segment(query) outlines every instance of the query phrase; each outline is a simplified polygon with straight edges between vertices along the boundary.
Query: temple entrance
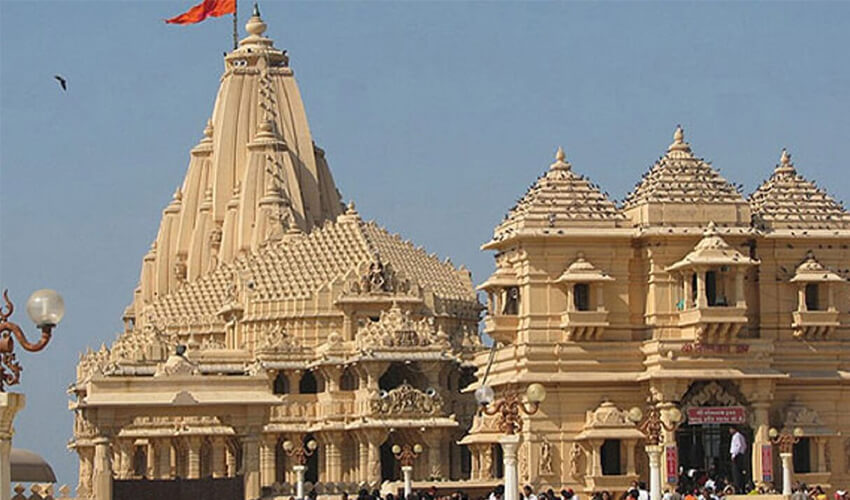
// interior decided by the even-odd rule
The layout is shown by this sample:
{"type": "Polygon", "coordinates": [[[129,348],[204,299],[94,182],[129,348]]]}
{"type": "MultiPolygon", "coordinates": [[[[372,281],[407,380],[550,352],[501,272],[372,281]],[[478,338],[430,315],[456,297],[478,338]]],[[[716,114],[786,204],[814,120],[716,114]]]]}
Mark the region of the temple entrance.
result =
{"type": "Polygon", "coordinates": [[[734,481],[730,451],[732,436],[730,430],[733,426],[744,436],[747,448],[743,455],[743,479],[745,484],[752,480],[751,471],[752,446],[754,433],[749,424],[749,404],[733,382],[725,380],[719,381],[700,381],[693,383],[681,400],[681,407],[684,419],[676,433],[679,465],[683,473],[680,478],[683,487],[690,489],[702,486],[708,478],[730,484],[734,481]]]}
{"type": "Polygon", "coordinates": [[[401,478],[400,466],[392,451],[393,444],[391,440],[387,440],[380,446],[381,472],[381,481],[395,481],[401,478]]]}
{"type": "MultiPolygon", "coordinates": [[[[688,478],[696,482],[705,476],[724,480],[728,482],[732,482],[732,474],[731,461],[729,452],[731,439],[730,428],[733,424],[686,424],[680,427],[676,434],[679,457],[679,463],[688,478]],[[688,474],[689,470],[694,470],[693,476],[688,474]]],[[[745,470],[745,482],[751,481],[751,448],[753,440],[753,434],[752,429],[744,424],[734,424],[737,429],[745,436],[748,448],[744,454],[745,470]]]]}

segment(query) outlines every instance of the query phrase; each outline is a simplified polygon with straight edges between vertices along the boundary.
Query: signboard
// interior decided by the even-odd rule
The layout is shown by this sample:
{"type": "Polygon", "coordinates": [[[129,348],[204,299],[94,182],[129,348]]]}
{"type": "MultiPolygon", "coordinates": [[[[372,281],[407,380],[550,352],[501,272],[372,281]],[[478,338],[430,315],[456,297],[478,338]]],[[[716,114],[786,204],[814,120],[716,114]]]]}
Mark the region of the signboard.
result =
{"type": "Polygon", "coordinates": [[[665,452],[666,460],[666,469],[667,483],[673,484],[677,483],[678,475],[678,455],[676,446],[666,446],[665,452]]]}
{"type": "Polygon", "coordinates": [[[687,418],[689,424],[741,424],[746,422],[746,411],[744,407],[738,406],[730,406],[726,407],[692,407],[687,409],[687,418]]]}
{"type": "Polygon", "coordinates": [[[773,481],[773,469],[772,446],[769,444],[764,444],[761,451],[762,471],[763,481],[767,483],[773,481]]]}

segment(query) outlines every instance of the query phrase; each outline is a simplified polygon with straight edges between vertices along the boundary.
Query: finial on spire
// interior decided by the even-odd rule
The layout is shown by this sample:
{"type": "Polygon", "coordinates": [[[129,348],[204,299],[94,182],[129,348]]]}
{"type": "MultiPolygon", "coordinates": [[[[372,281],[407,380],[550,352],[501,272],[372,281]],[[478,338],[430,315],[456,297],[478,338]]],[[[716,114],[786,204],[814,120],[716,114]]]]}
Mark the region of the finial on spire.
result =
{"type": "Polygon", "coordinates": [[[253,15],[248,21],[245,26],[247,32],[251,35],[258,36],[262,36],[265,31],[266,31],[267,27],[266,23],[262,20],[257,3],[255,1],[254,6],[253,15]]]}
{"type": "Polygon", "coordinates": [[[356,210],[355,203],[352,199],[348,204],[347,206],[346,215],[353,215],[357,213],[356,210]]]}
{"type": "Polygon", "coordinates": [[[570,163],[565,160],[565,153],[562,147],[559,146],[556,152],[555,159],[556,161],[550,167],[551,169],[556,170],[570,170],[571,166],[570,163]]]}
{"type": "Polygon", "coordinates": [[[684,137],[684,131],[682,125],[677,125],[676,129],[673,135],[673,143],[668,147],[668,152],[678,151],[690,153],[690,148],[689,144],[685,142],[684,137]]]}
{"type": "Polygon", "coordinates": [[[211,119],[208,119],[208,120],[205,127],[203,132],[205,137],[208,138],[212,138],[213,132],[213,125],[211,119]]]}
{"type": "Polygon", "coordinates": [[[175,191],[174,195],[173,196],[173,200],[178,201],[178,202],[182,200],[182,191],[180,186],[178,186],[175,191]]]}
{"type": "Polygon", "coordinates": [[[781,153],[780,162],[775,169],[775,173],[784,173],[791,174],[795,173],[795,169],[791,161],[791,156],[788,152],[786,148],[783,148],[781,153]]]}

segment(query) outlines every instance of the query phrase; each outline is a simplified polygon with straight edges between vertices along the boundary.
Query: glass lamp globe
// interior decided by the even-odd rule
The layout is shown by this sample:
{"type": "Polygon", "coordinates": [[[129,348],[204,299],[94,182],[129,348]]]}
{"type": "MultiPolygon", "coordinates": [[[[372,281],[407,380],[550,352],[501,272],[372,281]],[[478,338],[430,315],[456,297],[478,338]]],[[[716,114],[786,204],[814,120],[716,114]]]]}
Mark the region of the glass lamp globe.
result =
{"type": "Polygon", "coordinates": [[[397,444],[396,444],[392,446],[392,451],[394,454],[398,454],[401,453],[401,447],[397,444]]]}
{"type": "Polygon", "coordinates": [[[793,435],[796,437],[801,437],[804,435],[804,431],[801,427],[797,427],[793,429],[793,435]]]}
{"type": "Polygon", "coordinates": [[[494,399],[495,395],[493,389],[487,385],[483,385],[478,388],[474,391],[475,398],[479,405],[485,406],[491,403],[494,399]]]}
{"type": "Polygon", "coordinates": [[[313,451],[317,449],[317,443],[315,440],[311,440],[307,442],[307,448],[311,451],[313,451]]]}
{"type": "Polygon", "coordinates": [[[423,447],[419,444],[415,444],[413,448],[413,451],[417,454],[418,454],[422,453],[423,449],[423,447]]]}
{"type": "Polygon", "coordinates": [[[529,403],[536,404],[540,404],[545,400],[546,396],[546,392],[545,387],[541,384],[537,383],[533,383],[528,386],[526,393],[527,399],[529,403]]]}
{"type": "Polygon", "coordinates": [[[629,420],[634,423],[640,422],[643,418],[643,413],[641,409],[637,407],[634,407],[629,410],[628,415],[629,420]]]}
{"type": "Polygon", "coordinates": [[[60,322],[64,315],[65,311],[64,301],[62,297],[58,292],[48,289],[42,289],[34,292],[29,298],[26,305],[27,314],[31,319],[39,328],[56,326],[60,322]]]}
{"type": "Polygon", "coordinates": [[[770,438],[776,438],[778,435],[778,430],[775,428],[770,428],[768,434],[770,438]]]}
{"type": "Polygon", "coordinates": [[[669,418],[672,423],[677,423],[681,422],[682,418],[682,414],[680,410],[679,409],[674,407],[669,410],[668,415],[669,418]]]}
{"type": "Polygon", "coordinates": [[[293,447],[293,443],[291,441],[287,440],[285,442],[284,440],[283,446],[284,450],[288,452],[292,451],[293,447]]]}

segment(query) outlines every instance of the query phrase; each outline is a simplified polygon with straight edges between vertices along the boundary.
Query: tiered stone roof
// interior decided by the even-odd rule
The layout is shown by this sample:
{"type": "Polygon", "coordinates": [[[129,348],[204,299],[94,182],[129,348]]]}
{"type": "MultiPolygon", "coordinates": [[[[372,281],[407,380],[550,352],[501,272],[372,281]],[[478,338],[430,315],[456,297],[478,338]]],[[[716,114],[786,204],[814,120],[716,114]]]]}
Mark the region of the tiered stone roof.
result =
{"type": "Polygon", "coordinates": [[[667,268],[668,271],[673,271],[692,268],[698,266],[733,265],[753,265],[759,262],[744,255],[732,247],[718,234],[716,226],[713,222],[708,225],[700,242],[684,258],[667,268]]]}
{"type": "Polygon", "coordinates": [[[746,203],[741,193],[704,160],[693,155],[690,145],[684,141],[684,133],[682,127],[678,126],[674,134],[674,142],[670,145],[666,154],[660,158],[624,201],[623,208],[627,210],[647,203],[686,204],[701,204],[746,203]]]}
{"type": "Polygon", "coordinates": [[[169,324],[213,322],[216,314],[231,297],[238,278],[239,283],[252,283],[251,300],[285,300],[309,297],[321,288],[358,270],[362,265],[378,259],[383,263],[388,263],[407,279],[443,299],[475,302],[474,290],[466,274],[456,268],[448,261],[443,261],[371,222],[362,221],[352,205],[347,213],[307,234],[288,234],[286,238],[259,251],[237,259],[232,264],[222,265],[215,271],[153,302],[153,312],[158,322],[169,324]]]}
{"type": "Polygon", "coordinates": [[[749,201],[753,215],[753,224],[760,229],[850,229],[850,215],[841,204],[832,198],[823,190],[797,173],[789,153],[783,149],[780,161],[770,178],[761,185],[750,197],[749,201]]]}
{"type": "Polygon", "coordinates": [[[556,155],[556,160],[545,174],[538,178],[523,197],[509,212],[502,223],[497,226],[494,232],[493,242],[498,242],[519,233],[556,234],[566,229],[574,228],[617,227],[625,218],[613,202],[585,177],[574,172],[570,163],[566,161],[563,149],[559,148],[556,155]]]}

